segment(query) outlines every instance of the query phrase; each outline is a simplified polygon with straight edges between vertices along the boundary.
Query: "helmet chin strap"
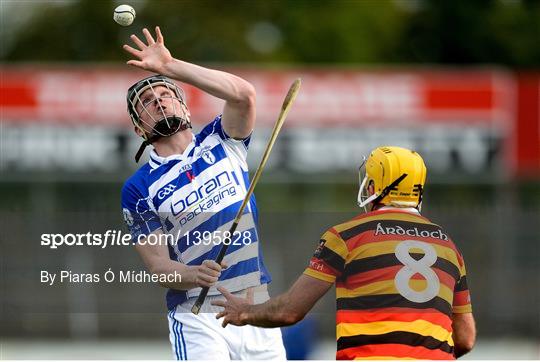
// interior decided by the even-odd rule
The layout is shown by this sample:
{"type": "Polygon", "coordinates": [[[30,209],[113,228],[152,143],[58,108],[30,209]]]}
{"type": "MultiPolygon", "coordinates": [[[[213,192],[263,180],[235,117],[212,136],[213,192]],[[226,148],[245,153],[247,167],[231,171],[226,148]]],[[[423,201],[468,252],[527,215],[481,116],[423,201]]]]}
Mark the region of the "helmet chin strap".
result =
{"type": "Polygon", "coordinates": [[[146,134],[143,136],[145,139],[142,143],[137,152],[135,156],[135,162],[138,163],[146,147],[159,139],[163,137],[169,137],[181,131],[191,128],[191,122],[187,119],[176,116],[170,116],[162,119],[155,124],[150,135],[146,134]]]}

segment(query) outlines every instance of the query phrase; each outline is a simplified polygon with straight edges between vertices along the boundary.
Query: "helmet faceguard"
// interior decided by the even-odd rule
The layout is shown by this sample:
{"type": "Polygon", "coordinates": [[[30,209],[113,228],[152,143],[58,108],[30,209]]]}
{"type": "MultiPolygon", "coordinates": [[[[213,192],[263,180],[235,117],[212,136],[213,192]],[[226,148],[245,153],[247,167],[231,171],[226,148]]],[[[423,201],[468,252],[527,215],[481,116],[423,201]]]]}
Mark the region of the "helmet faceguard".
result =
{"type": "Polygon", "coordinates": [[[135,157],[136,163],[139,160],[145,147],[162,137],[169,137],[180,131],[191,128],[191,124],[183,90],[167,77],[159,75],[155,75],[141,80],[129,88],[127,95],[127,109],[133,124],[137,128],[141,131],[144,140],[135,157]],[[172,114],[167,114],[161,103],[163,98],[174,98],[180,103],[179,107],[175,106],[175,102],[172,102],[172,114]],[[168,89],[173,96],[159,96],[155,89],[159,86],[162,86],[168,89]],[[158,115],[153,114],[148,110],[147,106],[153,102],[157,102],[160,111],[158,115]],[[141,95],[147,91],[151,89],[152,97],[143,101],[141,99],[141,95]],[[145,112],[154,123],[153,126],[144,120],[141,116],[145,112]],[[143,125],[152,127],[151,133],[146,131],[143,125]],[[136,110],[139,103],[141,107],[139,112],[136,110]]]}
{"type": "Polygon", "coordinates": [[[420,209],[426,176],[426,168],[422,159],[418,153],[410,150],[398,147],[379,147],[372,152],[367,160],[362,163],[359,173],[359,179],[360,187],[358,197],[358,205],[366,209],[367,205],[371,203],[373,207],[378,204],[388,205],[398,207],[415,207],[420,209]],[[374,190],[373,194],[369,195],[368,189],[371,184],[374,190]]]}
{"type": "Polygon", "coordinates": [[[368,180],[366,172],[366,164],[367,158],[363,155],[363,159],[358,171],[359,181],[359,186],[360,184],[357,200],[359,206],[363,208],[367,213],[367,205],[374,200],[378,196],[375,194],[369,196],[368,187],[368,180]]]}

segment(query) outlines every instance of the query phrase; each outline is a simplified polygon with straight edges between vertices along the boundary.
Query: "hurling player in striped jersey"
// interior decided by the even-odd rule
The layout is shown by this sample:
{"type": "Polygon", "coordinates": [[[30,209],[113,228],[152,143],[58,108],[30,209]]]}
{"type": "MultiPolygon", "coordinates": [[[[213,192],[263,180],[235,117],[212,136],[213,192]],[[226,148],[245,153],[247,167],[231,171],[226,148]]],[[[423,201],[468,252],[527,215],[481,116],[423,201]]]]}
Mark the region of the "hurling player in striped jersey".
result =
{"type": "Polygon", "coordinates": [[[307,269],[286,293],[259,304],[231,295],[225,288],[218,288],[228,301],[214,301],[213,305],[225,307],[216,318],[223,318],[222,325],[275,327],[293,324],[301,320],[314,305],[335,283],[336,289],[337,359],[414,359],[445,360],[458,358],[471,350],[475,342],[476,334],[463,256],[443,228],[419,214],[426,175],[426,168],[420,154],[407,149],[391,146],[374,149],[364,164],[366,176],[360,179],[359,206],[370,207],[370,211],[329,229],[323,235],[307,269]]]}
{"type": "Polygon", "coordinates": [[[222,265],[218,265],[214,260],[249,187],[249,177],[246,159],[250,138],[255,122],[255,91],[252,85],[240,77],[225,72],[209,69],[174,58],[166,47],[160,30],[157,26],[155,39],[147,29],[143,30],[146,43],[133,34],[131,38],[136,48],[124,44],[124,49],[134,57],[128,64],[157,74],[141,80],[129,88],[127,96],[128,111],[137,134],[144,140],[135,158],[137,162],[147,146],[152,145],[148,161],[126,181],[122,190],[122,205],[125,221],[130,231],[136,248],[148,270],[159,277],[160,284],[169,289],[166,298],[168,311],[169,335],[174,357],[179,360],[286,359],[280,329],[271,330],[255,327],[223,330],[215,317],[219,309],[209,303],[222,297],[215,287],[219,284],[239,296],[252,295],[259,303],[269,299],[266,286],[271,280],[262,260],[257,229],[257,209],[254,197],[250,199],[236,232],[228,239],[231,243],[222,265]],[[224,101],[224,110],[195,135],[191,130],[190,114],[183,91],[173,80],[184,82],[224,101]],[[194,316],[190,311],[202,287],[210,287],[208,297],[199,314],[194,316]]]}

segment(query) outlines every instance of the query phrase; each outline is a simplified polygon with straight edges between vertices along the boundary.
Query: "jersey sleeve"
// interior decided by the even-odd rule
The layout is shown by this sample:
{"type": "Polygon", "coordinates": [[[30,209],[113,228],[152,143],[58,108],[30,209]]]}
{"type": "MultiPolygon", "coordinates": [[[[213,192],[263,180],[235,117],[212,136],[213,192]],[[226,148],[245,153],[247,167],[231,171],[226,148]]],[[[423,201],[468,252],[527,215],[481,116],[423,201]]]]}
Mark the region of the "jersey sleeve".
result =
{"type": "Polygon", "coordinates": [[[124,220],[132,237],[132,242],[137,242],[141,236],[146,236],[163,226],[157,214],[151,205],[148,197],[144,197],[142,193],[136,186],[128,181],[124,186],[122,190],[122,207],[124,220]]]}
{"type": "Polygon", "coordinates": [[[469,289],[467,283],[466,270],[464,260],[461,254],[458,252],[458,261],[460,265],[459,269],[460,271],[460,277],[456,284],[454,289],[453,306],[453,313],[459,314],[470,313],[472,312],[472,307],[470,294],[469,289]]]}
{"type": "Polygon", "coordinates": [[[348,253],[348,249],[346,244],[343,239],[339,236],[338,232],[331,228],[322,235],[317,248],[313,256],[310,260],[309,265],[303,273],[317,279],[333,283],[343,272],[348,253]]]}
{"type": "Polygon", "coordinates": [[[247,170],[247,164],[246,160],[247,156],[247,152],[251,139],[251,134],[247,137],[243,139],[234,139],[227,134],[223,128],[222,121],[222,115],[218,115],[213,121],[203,128],[197,136],[199,142],[201,142],[210,135],[217,134],[228,155],[232,157],[242,165],[245,170],[247,170]]]}

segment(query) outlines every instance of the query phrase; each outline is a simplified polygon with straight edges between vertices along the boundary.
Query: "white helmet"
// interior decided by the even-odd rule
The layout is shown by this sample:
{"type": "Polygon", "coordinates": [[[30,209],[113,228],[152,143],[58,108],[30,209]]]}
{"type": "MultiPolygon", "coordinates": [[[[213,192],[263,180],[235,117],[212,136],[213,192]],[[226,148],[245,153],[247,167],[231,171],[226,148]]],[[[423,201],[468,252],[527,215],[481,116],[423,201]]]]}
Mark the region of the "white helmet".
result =
{"type": "Polygon", "coordinates": [[[135,157],[135,161],[138,162],[146,146],[162,137],[167,137],[185,129],[191,128],[191,124],[188,113],[184,112],[182,116],[177,116],[176,109],[173,109],[174,116],[166,116],[164,109],[160,105],[162,117],[156,120],[147,109],[145,104],[141,101],[140,97],[146,90],[151,89],[155,100],[160,98],[153,89],[158,86],[164,86],[175,94],[175,98],[187,109],[185,101],[185,95],[182,89],[175,84],[171,79],[161,75],[154,75],[141,80],[136,83],[129,88],[127,94],[127,109],[134,126],[141,130],[144,140],[135,157]],[[150,134],[145,131],[141,124],[146,122],[144,122],[137,111],[137,104],[140,103],[142,107],[141,113],[145,112],[153,119],[155,123],[150,134]]]}

